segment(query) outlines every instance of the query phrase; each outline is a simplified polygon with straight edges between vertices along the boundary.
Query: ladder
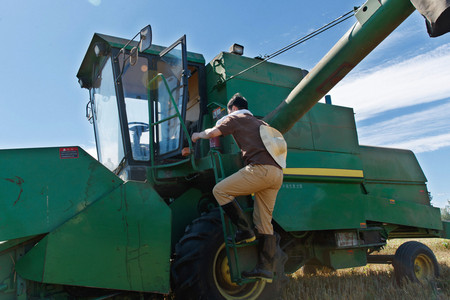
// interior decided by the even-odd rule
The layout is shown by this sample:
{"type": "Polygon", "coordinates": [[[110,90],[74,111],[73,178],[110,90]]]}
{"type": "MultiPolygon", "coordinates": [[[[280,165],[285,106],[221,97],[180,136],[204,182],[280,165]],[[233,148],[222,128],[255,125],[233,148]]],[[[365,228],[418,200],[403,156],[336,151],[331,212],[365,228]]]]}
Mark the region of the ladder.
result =
{"type": "MultiPolygon", "coordinates": [[[[240,285],[248,283],[257,281],[259,279],[248,279],[241,276],[241,266],[238,254],[238,248],[247,247],[259,243],[256,241],[239,245],[235,245],[234,239],[231,239],[231,242],[227,241],[229,236],[234,237],[235,231],[234,226],[226,215],[222,208],[219,206],[224,236],[225,246],[230,272],[231,281],[240,285]]],[[[210,153],[216,184],[222,180],[226,177],[224,172],[222,159],[220,151],[211,149],[210,153]]],[[[246,212],[252,212],[254,208],[250,208],[243,210],[246,212]]]]}

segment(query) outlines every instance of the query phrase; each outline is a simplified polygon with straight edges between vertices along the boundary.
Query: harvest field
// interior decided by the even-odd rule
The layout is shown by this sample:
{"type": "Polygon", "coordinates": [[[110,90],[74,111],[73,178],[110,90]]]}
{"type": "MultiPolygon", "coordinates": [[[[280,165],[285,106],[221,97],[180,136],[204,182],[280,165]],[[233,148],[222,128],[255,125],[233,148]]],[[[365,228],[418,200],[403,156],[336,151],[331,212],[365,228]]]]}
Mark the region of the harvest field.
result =
{"type": "MultiPolygon", "coordinates": [[[[434,253],[438,261],[440,269],[440,276],[436,281],[423,285],[409,282],[404,284],[400,287],[395,281],[393,265],[377,264],[369,264],[363,267],[345,269],[334,272],[318,271],[317,275],[305,275],[301,269],[290,276],[287,284],[282,294],[280,299],[285,300],[303,299],[314,300],[330,299],[337,300],[343,299],[348,300],[355,299],[384,299],[388,300],[413,299],[434,299],[439,300],[450,299],[450,240],[440,239],[415,239],[428,246],[434,253]]],[[[387,246],[383,250],[376,254],[394,254],[397,248],[402,244],[409,240],[403,239],[397,239],[388,242],[387,246]]]]}

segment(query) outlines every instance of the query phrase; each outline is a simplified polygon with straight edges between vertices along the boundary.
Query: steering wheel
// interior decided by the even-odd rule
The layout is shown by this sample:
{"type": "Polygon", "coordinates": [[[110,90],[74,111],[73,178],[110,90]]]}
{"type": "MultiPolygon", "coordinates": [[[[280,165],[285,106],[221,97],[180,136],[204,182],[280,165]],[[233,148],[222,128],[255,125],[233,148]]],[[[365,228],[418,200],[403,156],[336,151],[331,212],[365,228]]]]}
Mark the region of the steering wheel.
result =
{"type": "Polygon", "coordinates": [[[149,130],[149,126],[147,123],[141,122],[130,122],[128,123],[129,127],[130,132],[131,131],[139,136],[144,132],[150,131],[149,130]]]}
{"type": "Polygon", "coordinates": [[[130,122],[128,123],[130,132],[132,133],[130,139],[131,137],[131,144],[133,155],[134,158],[138,160],[147,160],[148,158],[148,145],[142,144],[141,143],[140,138],[141,140],[142,133],[150,131],[149,130],[149,124],[142,122],[130,122]]]}

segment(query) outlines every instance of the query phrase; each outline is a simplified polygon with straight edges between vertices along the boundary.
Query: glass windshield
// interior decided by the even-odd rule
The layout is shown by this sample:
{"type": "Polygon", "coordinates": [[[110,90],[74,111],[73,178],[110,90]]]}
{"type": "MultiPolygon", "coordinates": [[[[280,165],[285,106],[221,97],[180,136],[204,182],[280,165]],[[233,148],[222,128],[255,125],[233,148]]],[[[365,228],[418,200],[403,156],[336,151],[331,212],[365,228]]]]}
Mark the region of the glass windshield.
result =
{"type": "Polygon", "coordinates": [[[122,79],[128,124],[132,154],[134,160],[143,161],[148,161],[150,157],[149,134],[149,118],[147,94],[147,87],[149,75],[148,60],[144,57],[139,57],[136,65],[129,67],[122,76],[122,79]]]}
{"type": "Polygon", "coordinates": [[[123,67],[122,82],[131,149],[133,159],[139,161],[150,161],[152,148],[154,155],[158,158],[165,158],[181,150],[181,123],[176,113],[177,109],[184,119],[183,106],[183,68],[182,45],[179,44],[161,57],[140,55],[135,65],[130,65],[129,61],[123,61],[123,54],[119,59],[119,65],[123,67]],[[152,111],[148,112],[150,106],[152,111]],[[149,138],[151,133],[153,137],[149,138]],[[149,128],[152,123],[153,127],[149,128]]]}
{"type": "Polygon", "coordinates": [[[94,123],[96,134],[97,149],[100,162],[112,171],[117,168],[124,156],[124,150],[119,118],[118,108],[114,84],[114,79],[111,61],[109,57],[100,75],[96,79],[93,92],[94,110],[94,123]]]}
{"type": "Polygon", "coordinates": [[[157,101],[154,108],[154,116],[155,122],[161,122],[156,126],[155,133],[155,141],[158,146],[158,154],[163,155],[178,150],[180,147],[181,124],[179,119],[176,115],[176,108],[182,114],[183,102],[183,88],[182,75],[183,69],[181,45],[180,44],[164,55],[157,63],[157,72],[163,74],[166,82],[159,76],[157,86],[157,101]]]}

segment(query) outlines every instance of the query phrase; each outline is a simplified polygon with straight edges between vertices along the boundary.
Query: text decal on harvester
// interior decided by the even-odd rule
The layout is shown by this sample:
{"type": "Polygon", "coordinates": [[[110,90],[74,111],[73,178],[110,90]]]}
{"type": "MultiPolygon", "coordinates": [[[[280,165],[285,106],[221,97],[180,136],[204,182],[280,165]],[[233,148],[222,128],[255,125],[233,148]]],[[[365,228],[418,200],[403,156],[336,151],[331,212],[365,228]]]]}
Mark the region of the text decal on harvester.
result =
{"type": "Polygon", "coordinates": [[[79,156],[78,147],[66,147],[64,148],[60,148],[59,150],[60,158],[63,159],[71,159],[78,158],[79,156]]]}

